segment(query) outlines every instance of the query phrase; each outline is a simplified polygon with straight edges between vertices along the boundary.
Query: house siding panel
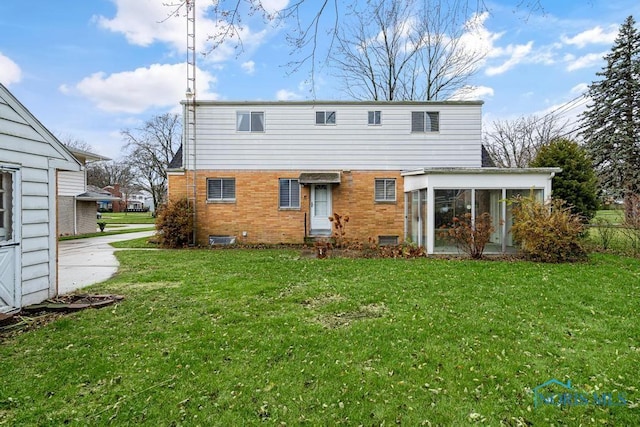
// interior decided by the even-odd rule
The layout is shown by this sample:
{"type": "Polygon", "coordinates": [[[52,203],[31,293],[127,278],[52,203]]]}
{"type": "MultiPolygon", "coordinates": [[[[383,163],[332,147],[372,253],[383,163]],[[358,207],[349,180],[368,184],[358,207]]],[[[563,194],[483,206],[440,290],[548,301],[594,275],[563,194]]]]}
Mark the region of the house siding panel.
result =
{"type": "Polygon", "coordinates": [[[197,152],[197,168],[210,170],[319,169],[398,170],[420,167],[481,167],[481,103],[455,103],[414,104],[394,103],[370,104],[284,104],[270,103],[260,104],[206,103],[198,107],[197,152]],[[410,133],[411,111],[440,111],[440,132],[410,133]],[[265,111],[265,132],[236,132],[236,114],[238,110],[265,111]],[[315,111],[337,111],[336,125],[315,125],[315,111]],[[382,126],[369,126],[367,123],[367,110],[382,110],[382,126]]]}
{"type": "Polygon", "coordinates": [[[21,208],[20,217],[19,241],[20,285],[20,298],[22,306],[40,302],[53,294],[55,290],[55,237],[50,234],[55,228],[55,213],[51,208],[55,203],[55,178],[54,167],[67,168],[71,170],[79,170],[79,165],[51,134],[0,84],[0,151],[2,151],[2,162],[8,162],[19,168],[21,180],[19,198],[21,208]]]}
{"type": "Polygon", "coordinates": [[[64,172],[62,171],[58,173],[58,195],[63,196],[76,196],[85,192],[86,185],[85,178],[85,171],[75,172],[64,172]]]}

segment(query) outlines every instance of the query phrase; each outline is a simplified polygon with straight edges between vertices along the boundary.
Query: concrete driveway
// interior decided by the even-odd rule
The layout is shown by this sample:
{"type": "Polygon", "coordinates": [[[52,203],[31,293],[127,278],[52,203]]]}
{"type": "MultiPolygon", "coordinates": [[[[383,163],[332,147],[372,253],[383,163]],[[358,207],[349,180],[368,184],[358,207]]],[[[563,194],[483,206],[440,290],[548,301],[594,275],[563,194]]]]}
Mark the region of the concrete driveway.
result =
{"type": "Polygon", "coordinates": [[[58,260],[58,295],[70,293],[81,288],[107,280],[117,272],[119,264],[114,255],[115,249],[108,243],[122,241],[151,236],[155,233],[154,230],[73,240],[59,241],[58,260]]]}

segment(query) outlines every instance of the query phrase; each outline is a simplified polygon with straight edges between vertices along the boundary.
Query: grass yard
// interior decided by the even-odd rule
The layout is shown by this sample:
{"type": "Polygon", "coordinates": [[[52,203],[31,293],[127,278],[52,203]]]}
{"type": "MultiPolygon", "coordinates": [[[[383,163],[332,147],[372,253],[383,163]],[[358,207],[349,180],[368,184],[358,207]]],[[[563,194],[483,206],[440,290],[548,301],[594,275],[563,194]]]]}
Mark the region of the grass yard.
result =
{"type": "Polygon", "coordinates": [[[118,224],[155,224],[155,219],[150,212],[121,212],[117,213],[109,212],[102,212],[102,218],[97,220],[98,222],[102,221],[107,223],[107,226],[118,224]]]}
{"type": "MultiPolygon", "coordinates": [[[[127,295],[120,305],[68,315],[42,328],[5,339],[0,345],[3,379],[0,383],[0,425],[257,425],[263,423],[297,425],[422,425],[639,425],[640,307],[640,259],[595,254],[587,264],[548,265],[523,262],[489,261],[300,258],[296,250],[233,250],[119,251],[120,275],[90,290],[127,295]],[[599,403],[562,407],[547,405],[535,407],[533,388],[551,379],[570,381],[574,391],[584,396],[598,395],[599,403]]],[[[544,391],[563,393],[555,387],[544,391]]]]}

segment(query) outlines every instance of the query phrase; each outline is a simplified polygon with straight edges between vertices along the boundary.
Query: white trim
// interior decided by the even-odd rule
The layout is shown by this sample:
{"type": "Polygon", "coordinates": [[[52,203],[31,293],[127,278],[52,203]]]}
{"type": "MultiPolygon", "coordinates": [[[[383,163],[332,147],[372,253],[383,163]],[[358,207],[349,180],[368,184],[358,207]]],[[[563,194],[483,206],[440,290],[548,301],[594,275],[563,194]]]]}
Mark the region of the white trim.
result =
{"type": "Polygon", "coordinates": [[[57,196],[57,170],[55,169],[49,168],[48,175],[49,175],[48,192],[48,198],[49,220],[48,224],[49,230],[48,242],[49,260],[49,298],[53,298],[57,295],[58,285],[57,269],[58,265],[58,250],[57,227],[57,196]]]}

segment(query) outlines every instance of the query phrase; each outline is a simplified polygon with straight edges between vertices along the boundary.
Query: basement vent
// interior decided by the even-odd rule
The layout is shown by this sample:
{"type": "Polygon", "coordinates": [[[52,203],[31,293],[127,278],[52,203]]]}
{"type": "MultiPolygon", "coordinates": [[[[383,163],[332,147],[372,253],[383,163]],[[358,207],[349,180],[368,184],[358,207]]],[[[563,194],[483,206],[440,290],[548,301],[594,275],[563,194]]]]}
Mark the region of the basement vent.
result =
{"type": "Polygon", "coordinates": [[[378,236],[378,242],[380,246],[397,245],[398,245],[398,236],[380,235],[382,236],[378,236]]]}
{"type": "Polygon", "coordinates": [[[209,244],[213,246],[214,245],[232,245],[236,243],[236,237],[234,236],[222,236],[210,235],[209,238],[209,244]]]}

